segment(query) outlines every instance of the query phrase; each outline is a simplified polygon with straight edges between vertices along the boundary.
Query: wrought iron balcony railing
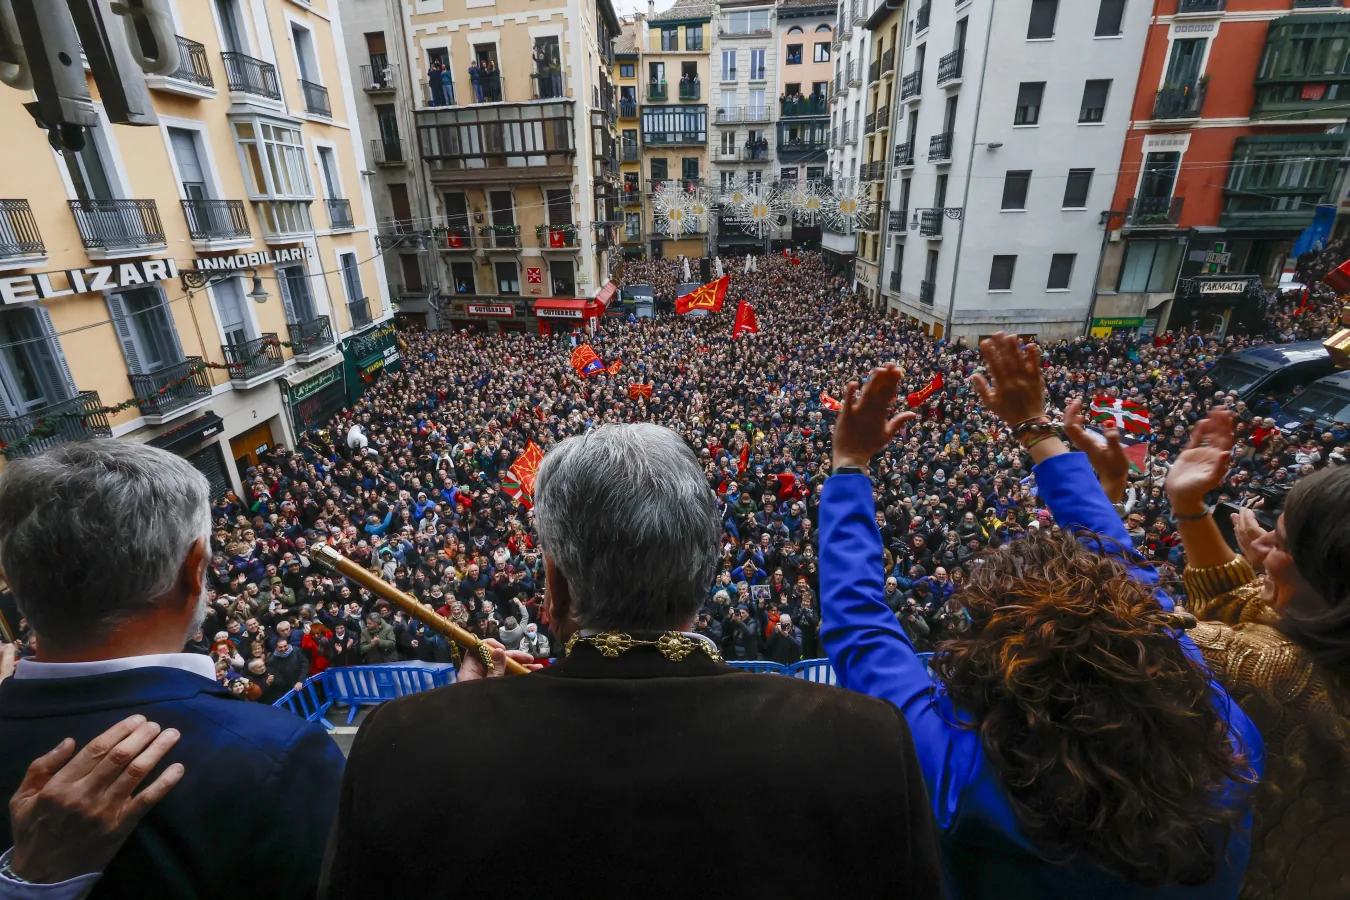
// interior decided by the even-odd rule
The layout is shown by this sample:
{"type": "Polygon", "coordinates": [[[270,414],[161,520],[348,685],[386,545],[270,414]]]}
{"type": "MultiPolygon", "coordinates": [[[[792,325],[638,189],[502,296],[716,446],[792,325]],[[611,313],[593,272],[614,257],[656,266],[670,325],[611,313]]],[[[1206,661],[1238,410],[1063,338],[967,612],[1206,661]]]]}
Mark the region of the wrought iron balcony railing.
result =
{"type": "Polygon", "coordinates": [[[920,284],[919,299],[921,304],[928,306],[933,306],[935,298],[935,290],[936,286],[934,281],[924,280],[920,284]]]}
{"type": "Polygon", "coordinates": [[[480,225],[479,233],[483,240],[483,245],[497,249],[519,249],[521,245],[519,226],[501,225],[480,225]]]}
{"type": "Polygon", "coordinates": [[[453,251],[458,250],[473,250],[475,246],[475,238],[473,229],[467,223],[448,226],[434,232],[436,236],[436,244],[440,249],[453,251]]]}
{"type": "Polygon", "coordinates": [[[373,58],[372,64],[360,66],[361,85],[364,91],[371,94],[394,92],[397,88],[397,74],[396,67],[386,61],[378,62],[373,58]]]}
{"type": "Polygon", "coordinates": [[[895,54],[894,47],[883,52],[880,63],[880,70],[882,77],[894,71],[894,62],[895,54]]]}
{"type": "Polygon", "coordinates": [[[277,334],[269,331],[254,339],[238,344],[226,344],[221,347],[230,378],[235,382],[246,382],[261,375],[284,368],[285,362],[277,334]]]}
{"type": "Polygon", "coordinates": [[[294,356],[307,356],[332,345],[334,340],[330,319],[325,314],[303,322],[288,322],[287,326],[294,356]]]}
{"type": "Polygon", "coordinates": [[[331,118],[331,107],[327,88],[319,84],[301,79],[299,81],[304,99],[306,111],[311,114],[326,118],[331,118]]]}
{"type": "Polygon", "coordinates": [[[890,109],[884,106],[876,111],[875,126],[876,130],[888,129],[889,125],[890,109]]]}
{"type": "Polygon", "coordinates": [[[908,211],[903,209],[897,210],[890,210],[888,214],[888,230],[893,233],[898,234],[903,234],[907,228],[907,219],[908,211]]]}
{"type": "Polygon", "coordinates": [[[918,69],[902,77],[901,83],[901,99],[905,100],[919,95],[921,90],[922,76],[922,69],[918,69]]]}
{"type": "Polygon", "coordinates": [[[639,160],[640,149],[637,143],[633,142],[626,142],[622,144],[621,156],[622,160],[628,162],[639,160]]]}
{"type": "Polygon", "coordinates": [[[912,167],[914,164],[914,145],[911,141],[906,143],[896,144],[894,152],[893,165],[897,167],[912,167]]]}
{"type": "Polygon", "coordinates": [[[876,128],[876,113],[869,113],[865,115],[864,124],[864,134],[870,134],[874,132],[876,128]]]}
{"type": "Polygon", "coordinates": [[[542,249],[574,249],[580,246],[579,231],[573,226],[560,226],[556,227],[541,225],[536,227],[536,237],[542,249]]]}
{"type": "Polygon", "coordinates": [[[179,35],[175,35],[179,52],[179,67],[169,77],[208,88],[214,88],[214,81],[204,45],[179,35]]]}
{"type": "Polygon", "coordinates": [[[1126,225],[1133,227],[1170,227],[1178,225],[1184,205],[1184,197],[1136,197],[1127,201],[1126,218],[1126,225]]]}
{"type": "Polygon", "coordinates": [[[201,357],[191,356],[178,363],[166,367],[152,373],[130,375],[133,395],[144,400],[139,405],[142,414],[152,416],[165,416],[212,395],[212,387],[201,357]]]}
{"type": "Polygon", "coordinates": [[[279,101],[282,97],[275,67],[271,64],[239,52],[223,51],[221,55],[225,68],[229,90],[252,94],[279,101]]]}
{"type": "Polygon", "coordinates": [[[891,292],[896,293],[900,292],[901,288],[901,272],[897,270],[893,270],[889,275],[888,284],[888,288],[891,292]]]}
{"type": "Polygon", "coordinates": [[[873,60],[869,65],[868,70],[868,84],[872,84],[879,80],[880,74],[880,60],[873,60]]]}
{"type": "Polygon", "coordinates": [[[931,9],[931,0],[925,0],[919,7],[916,15],[915,28],[916,32],[921,32],[927,29],[930,23],[931,9]]]}
{"type": "Polygon", "coordinates": [[[97,391],[84,391],[69,399],[19,415],[0,419],[0,442],[9,445],[3,452],[4,456],[11,459],[33,456],[58,445],[93,437],[111,437],[111,428],[97,391]],[[39,422],[43,423],[40,435],[32,435],[39,422]]]}
{"type": "Polygon", "coordinates": [[[930,137],[930,142],[928,162],[947,162],[951,161],[954,138],[954,132],[947,132],[930,137]]]}
{"type": "Polygon", "coordinates": [[[637,106],[636,100],[630,99],[621,99],[619,102],[619,117],[625,119],[634,119],[638,117],[637,106]]]}
{"type": "Polygon", "coordinates": [[[82,236],[85,248],[112,251],[163,245],[166,239],[155,201],[151,200],[116,200],[71,200],[69,203],[82,236]]]}
{"type": "Polygon", "coordinates": [[[849,62],[847,74],[848,85],[858,87],[862,85],[862,66],[858,60],[853,60],[849,62]]]}
{"type": "Polygon", "coordinates": [[[363,297],[357,300],[348,302],[347,306],[353,330],[361,329],[371,324],[373,320],[369,298],[363,297]]]}
{"type": "Polygon", "coordinates": [[[350,199],[336,198],[326,200],[328,213],[332,230],[352,230],[355,226],[350,199]]]}
{"type": "Polygon", "coordinates": [[[251,233],[245,210],[245,202],[238,200],[186,199],[181,202],[192,240],[237,240],[251,237],[251,233]]]}
{"type": "Polygon", "coordinates": [[[796,99],[785,99],[780,101],[780,115],[786,118],[816,116],[827,116],[829,112],[829,102],[827,97],[803,97],[796,99]]]}
{"type": "Polygon", "coordinates": [[[1211,13],[1223,11],[1226,7],[1227,0],[1179,0],[1177,10],[1178,14],[1211,13]]]}
{"type": "Polygon", "coordinates": [[[649,83],[648,88],[648,97],[649,101],[667,101],[669,95],[667,83],[662,82],[660,83],[649,83]]]}
{"type": "Polygon", "coordinates": [[[46,253],[45,245],[28,200],[24,199],[1,199],[0,204],[0,259],[10,260],[27,256],[40,256],[46,253]]]}
{"type": "Polygon", "coordinates": [[[964,50],[958,49],[940,59],[937,74],[937,84],[941,85],[962,77],[963,69],[964,50]]]}
{"type": "Polygon", "coordinates": [[[926,237],[937,237],[942,236],[944,215],[944,208],[932,208],[920,211],[920,234],[926,237]]]}
{"type": "Polygon", "coordinates": [[[1157,92],[1153,114],[1155,120],[1200,118],[1206,95],[1206,84],[1176,86],[1166,86],[1157,92]]]}
{"type": "Polygon", "coordinates": [[[560,70],[553,70],[540,73],[535,73],[531,75],[532,90],[534,99],[553,99],[566,97],[564,73],[560,70]]]}

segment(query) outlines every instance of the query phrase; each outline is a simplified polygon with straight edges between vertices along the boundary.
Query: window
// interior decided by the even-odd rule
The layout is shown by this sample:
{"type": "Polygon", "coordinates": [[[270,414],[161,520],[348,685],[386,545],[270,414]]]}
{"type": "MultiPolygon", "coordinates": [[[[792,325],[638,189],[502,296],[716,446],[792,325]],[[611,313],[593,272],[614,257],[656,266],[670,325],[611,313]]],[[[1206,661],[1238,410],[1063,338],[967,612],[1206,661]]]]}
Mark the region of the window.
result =
{"type": "Polygon", "coordinates": [[[315,320],[317,316],[310,290],[309,277],[303,263],[276,269],[278,288],[281,295],[288,323],[306,323],[315,320]]]}
{"type": "Polygon", "coordinates": [[[794,35],[805,34],[804,29],[799,26],[792,26],[788,31],[788,35],[794,35]]]}
{"type": "Polygon", "coordinates": [[[314,196],[309,180],[302,136],[298,129],[259,119],[234,122],[234,129],[248,183],[251,199],[295,199],[312,200],[314,196]]]}
{"type": "Polygon", "coordinates": [[[328,199],[341,199],[343,195],[336,160],[332,148],[320,146],[317,150],[320,164],[319,168],[324,179],[328,199]]]}
{"type": "Polygon", "coordinates": [[[719,117],[719,121],[726,121],[722,116],[723,113],[733,113],[736,107],[737,93],[734,89],[723,89],[720,94],[720,101],[718,109],[719,117]]]}
{"type": "Polygon", "coordinates": [[[769,10],[733,11],[727,17],[727,32],[731,34],[747,34],[767,32],[769,28],[769,10]]]}
{"type": "Polygon", "coordinates": [[[724,191],[730,190],[735,180],[736,172],[728,170],[723,170],[720,174],[721,189],[724,191]]]}
{"type": "Polygon", "coordinates": [[[818,42],[814,44],[814,54],[813,61],[816,63],[827,63],[831,61],[830,46],[830,42],[818,42]]]}
{"type": "Polygon", "coordinates": [[[355,253],[339,253],[339,259],[345,293],[348,304],[357,303],[365,299],[359,269],[358,259],[355,253]]]}
{"type": "Polygon", "coordinates": [[[1011,291],[1013,278],[1017,257],[1016,255],[995,255],[992,261],[989,287],[989,291],[1011,291]]]}
{"type": "Polygon", "coordinates": [[[209,198],[210,194],[198,147],[197,133],[191,130],[169,127],[168,132],[185,198],[189,200],[204,200],[209,198]]]}
{"type": "Polygon", "coordinates": [[[1098,15],[1095,31],[1095,36],[1116,36],[1122,34],[1122,29],[1125,0],[1100,0],[1098,15]]]}
{"type": "Polygon", "coordinates": [[[620,78],[635,79],[635,64],[631,63],[621,63],[619,67],[620,69],[620,78]]]}
{"type": "Polygon", "coordinates": [[[737,144],[737,132],[734,130],[726,130],[721,133],[720,148],[722,154],[730,156],[736,154],[737,144]]]}
{"type": "Polygon", "coordinates": [[[304,81],[316,84],[321,82],[320,71],[315,54],[313,39],[309,29],[292,23],[292,37],[300,78],[304,81]]]}
{"type": "Polygon", "coordinates": [[[240,17],[237,0],[214,0],[222,34],[222,49],[233,52],[248,53],[250,48],[247,42],[244,29],[240,17]]]}
{"type": "Polygon", "coordinates": [[[1110,79],[1086,81],[1080,110],[1079,123],[1101,123],[1104,118],[1104,112],[1111,83],[1110,79]]]}
{"type": "Polygon", "coordinates": [[[685,51],[701,51],[704,49],[703,38],[703,27],[701,24],[685,26],[685,51]]]}
{"type": "Polygon", "coordinates": [[[518,294],[520,289],[517,265],[513,262],[495,262],[494,267],[497,283],[498,294],[518,294]]]}
{"type": "Polygon", "coordinates": [[[105,152],[102,129],[90,128],[85,133],[86,138],[84,147],[78,151],[63,149],[61,153],[78,198],[82,200],[101,199],[114,199],[113,183],[108,174],[108,168],[104,161],[105,152]]]}
{"type": "Polygon", "coordinates": [[[827,24],[819,24],[815,29],[815,33],[832,33],[832,27],[827,24]]]}
{"type": "Polygon", "coordinates": [[[1199,80],[1207,42],[1203,37],[1196,39],[1180,39],[1173,42],[1163,86],[1173,88],[1193,88],[1199,80]]]}
{"type": "Polygon", "coordinates": [[[746,183],[749,188],[756,188],[762,185],[762,172],[757,171],[753,171],[746,174],[746,183]]]}
{"type": "Polygon", "coordinates": [[[1077,254],[1053,254],[1047,284],[1047,290],[1069,290],[1071,278],[1077,254]]]}
{"type": "Polygon", "coordinates": [[[665,72],[665,66],[664,62],[649,62],[649,74],[651,83],[664,85],[666,81],[665,72]]]}
{"type": "Polygon", "coordinates": [[[750,74],[749,76],[751,81],[765,81],[766,51],[764,47],[750,50],[750,74]]]}
{"type": "Polygon", "coordinates": [[[12,307],[0,309],[0,416],[15,416],[58,403],[74,396],[75,390],[47,310],[36,304],[31,307],[12,307]]]}
{"type": "Polygon", "coordinates": [[[1273,213],[1309,217],[1319,203],[1333,202],[1340,171],[1340,158],[1346,156],[1346,135],[1312,133],[1301,135],[1258,135],[1239,137],[1235,143],[1225,189],[1224,207],[1218,224],[1227,226],[1226,216],[1259,213],[1273,213]]]}
{"type": "Polygon", "coordinates": [[[250,328],[245,309],[244,294],[238,278],[226,278],[211,286],[210,292],[214,302],[226,344],[233,346],[241,346],[249,340],[250,328]]]}
{"type": "Polygon", "coordinates": [[[816,181],[823,180],[825,176],[825,166],[806,166],[806,177],[807,181],[816,181]]]}
{"type": "MultiPolygon", "coordinates": [[[[630,241],[639,239],[641,235],[641,213],[625,213],[625,228],[624,239],[630,241]]],[[[723,173],[726,174],[735,174],[733,173],[723,173]]]]}
{"type": "Polygon", "coordinates": [[[1174,240],[1130,240],[1127,247],[1118,288],[1120,292],[1165,292],[1174,288],[1182,254],[1182,245],[1174,240]]]}
{"type": "Polygon", "coordinates": [[[661,40],[661,51],[678,51],[679,47],[678,42],[679,34],[679,30],[676,25],[675,27],[662,27],[660,32],[661,40]]]}
{"type": "Polygon", "coordinates": [[[1063,209],[1087,209],[1088,197],[1093,177],[1094,169],[1069,169],[1063,201],[1063,209]]]}
{"type": "Polygon", "coordinates": [[[545,191],[548,214],[548,224],[555,226],[572,224],[573,203],[570,190],[564,189],[550,189],[545,191]]]}
{"type": "Polygon", "coordinates": [[[799,43],[787,45],[786,65],[800,65],[802,62],[802,57],[803,45],[799,43]]]}
{"type": "Polygon", "coordinates": [[[576,287],[573,261],[568,259],[566,260],[552,260],[549,264],[553,296],[570,297],[576,295],[576,287]]]}
{"type": "Polygon", "coordinates": [[[470,262],[451,262],[451,276],[455,293],[468,294],[476,294],[476,265],[470,262]]]}
{"type": "Polygon", "coordinates": [[[1014,121],[1014,125],[1038,125],[1039,117],[1045,84],[1044,82],[1021,83],[1019,90],[1014,121]]]}
{"type": "Polygon", "coordinates": [[[784,167],[780,169],[780,181],[785,182],[796,182],[798,177],[798,171],[797,167],[784,167]]]}
{"type": "MultiPolygon", "coordinates": [[[[1162,199],[1171,198],[1179,166],[1180,152],[1151,152],[1146,155],[1139,193],[1141,198],[1162,199]]],[[[1236,154],[1234,160],[1234,168],[1236,171],[1238,161],[1236,154]]]]}
{"type": "Polygon", "coordinates": [[[736,65],[737,53],[736,49],[723,49],[721,55],[721,81],[726,82],[732,82],[736,81],[737,75],[737,67],[736,65]]]}
{"type": "Polygon", "coordinates": [[[1006,210],[1025,210],[1027,194],[1032,173],[1031,170],[1011,170],[1006,173],[1001,209],[1006,210]]]}
{"type": "Polygon", "coordinates": [[[650,168],[651,174],[650,179],[653,185],[668,180],[668,163],[666,158],[652,158],[650,161],[650,168]]]}
{"type": "Polygon", "coordinates": [[[108,305],[125,353],[128,369],[134,374],[152,373],[179,363],[185,358],[161,286],[154,285],[134,288],[107,295],[108,305]]]}
{"type": "Polygon", "coordinates": [[[693,105],[684,107],[658,106],[647,106],[642,109],[642,119],[643,141],[649,144],[686,144],[707,142],[707,107],[693,105]]]}
{"type": "Polygon", "coordinates": [[[1028,28],[1027,39],[1046,39],[1053,38],[1058,4],[1058,0],[1032,0],[1032,5],[1028,28]]]}
{"type": "Polygon", "coordinates": [[[687,181],[696,181],[699,177],[699,159],[696,157],[684,157],[681,161],[681,166],[682,180],[687,181]]]}

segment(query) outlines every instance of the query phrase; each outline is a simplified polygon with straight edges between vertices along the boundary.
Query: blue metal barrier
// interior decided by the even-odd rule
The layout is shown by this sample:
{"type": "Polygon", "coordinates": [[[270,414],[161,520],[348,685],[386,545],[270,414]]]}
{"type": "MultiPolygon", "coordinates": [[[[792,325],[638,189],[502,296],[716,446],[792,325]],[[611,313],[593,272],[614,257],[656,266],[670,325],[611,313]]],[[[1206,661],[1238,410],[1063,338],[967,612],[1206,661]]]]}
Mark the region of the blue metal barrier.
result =
{"type": "Polygon", "coordinates": [[[835,673],[828,659],[814,659],[810,660],[803,660],[786,667],[786,675],[817,683],[832,685],[836,684],[835,673]]]}
{"type": "Polygon", "coordinates": [[[753,660],[755,661],[730,661],[726,663],[731,667],[758,674],[787,674],[789,668],[771,661],[753,660]]]}

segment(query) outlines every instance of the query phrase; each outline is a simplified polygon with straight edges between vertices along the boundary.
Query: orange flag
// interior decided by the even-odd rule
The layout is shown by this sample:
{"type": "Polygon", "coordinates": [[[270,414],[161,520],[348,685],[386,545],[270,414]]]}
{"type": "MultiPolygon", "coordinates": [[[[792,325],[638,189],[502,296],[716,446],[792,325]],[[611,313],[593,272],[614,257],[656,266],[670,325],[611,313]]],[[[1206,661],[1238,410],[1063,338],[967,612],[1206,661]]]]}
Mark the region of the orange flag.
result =
{"type": "Polygon", "coordinates": [[[573,352],[571,358],[571,365],[576,371],[580,377],[584,378],[604,370],[605,366],[588,343],[577,347],[573,352]]]}
{"type": "Polygon", "coordinates": [[[618,374],[622,366],[622,359],[616,359],[606,367],[606,373],[612,376],[618,374]]]}
{"type": "Polygon", "coordinates": [[[840,409],[842,405],[841,401],[827,394],[821,393],[820,404],[827,410],[836,412],[840,409]]]}
{"type": "Polygon", "coordinates": [[[944,380],[942,374],[938,373],[930,382],[917,392],[913,392],[907,395],[907,405],[911,408],[915,408],[921,405],[929,399],[936,391],[941,390],[944,386],[944,380]]]}
{"type": "Polygon", "coordinates": [[[725,275],[713,282],[703,285],[692,292],[676,300],[676,308],[677,314],[684,314],[692,310],[698,310],[721,311],[729,283],[729,275],[725,275]]]}
{"type": "Polygon", "coordinates": [[[738,305],[733,332],[733,339],[738,338],[743,334],[752,333],[758,333],[758,324],[752,305],[747,301],[742,300],[738,305]]]}
{"type": "Polygon", "coordinates": [[[629,395],[630,399],[635,399],[642,397],[650,399],[652,395],[652,386],[649,384],[630,384],[629,391],[629,395]]]}

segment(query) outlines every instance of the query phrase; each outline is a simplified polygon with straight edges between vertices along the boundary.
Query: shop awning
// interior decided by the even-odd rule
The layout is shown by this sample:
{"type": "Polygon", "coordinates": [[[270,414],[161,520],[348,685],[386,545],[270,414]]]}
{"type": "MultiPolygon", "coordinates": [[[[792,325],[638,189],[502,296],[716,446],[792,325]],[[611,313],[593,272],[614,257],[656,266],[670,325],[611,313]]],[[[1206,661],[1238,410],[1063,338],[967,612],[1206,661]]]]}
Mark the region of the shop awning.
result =
{"type": "Polygon", "coordinates": [[[595,297],[595,301],[605,307],[609,306],[617,293],[617,285],[610,280],[595,297]]]}
{"type": "Polygon", "coordinates": [[[534,312],[537,317],[549,319],[574,320],[578,321],[588,317],[593,317],[600,314],[602,307],[593,300],[562,298],[540,298],[534,302],[534,312]]]}
{"type": "Polygon", "coordinates": [[[201,443],[220,433],[223,428],[223,419],[213,412],[208,411],[203,415],[156,437],[147,442],[151,446],[177,453],[201,443]]]}

